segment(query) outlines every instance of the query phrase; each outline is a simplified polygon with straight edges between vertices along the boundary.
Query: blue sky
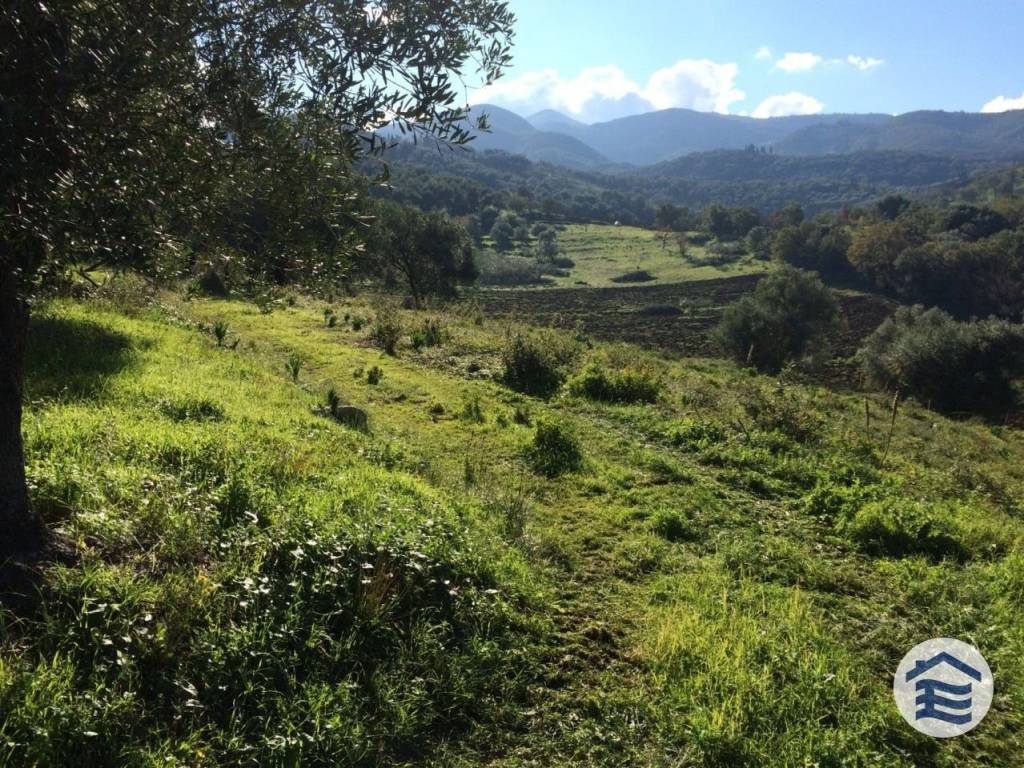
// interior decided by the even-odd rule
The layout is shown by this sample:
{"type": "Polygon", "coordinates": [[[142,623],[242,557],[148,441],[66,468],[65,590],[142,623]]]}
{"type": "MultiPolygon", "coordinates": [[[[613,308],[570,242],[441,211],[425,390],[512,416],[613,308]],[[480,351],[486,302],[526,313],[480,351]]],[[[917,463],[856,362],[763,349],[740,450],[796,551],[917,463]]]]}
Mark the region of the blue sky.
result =
{"type": "Polygon", "coordinates": [[[759,116],[823,112],[873,112],[900,113],[920,109],[991,111],[1024,107],[1024,0],[858,0],[791,0],[786,2],[659,0],[510,0],[518,18],[514,67],[493,87],[469,92],[472,103],[492,102],[526,114],[548,106],[589,122],[647,110],[677,107],[759,116]]]}

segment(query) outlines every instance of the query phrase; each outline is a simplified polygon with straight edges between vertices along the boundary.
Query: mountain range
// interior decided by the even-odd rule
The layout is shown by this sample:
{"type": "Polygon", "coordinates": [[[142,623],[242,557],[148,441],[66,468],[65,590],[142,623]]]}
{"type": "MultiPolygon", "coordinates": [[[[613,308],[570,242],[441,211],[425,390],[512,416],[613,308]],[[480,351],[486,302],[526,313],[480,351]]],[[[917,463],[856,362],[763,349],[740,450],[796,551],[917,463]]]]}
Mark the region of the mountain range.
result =
{"type": "Polygon", "coordinates": [[[670,161],[690,154],[725,149],[764,148],[777,155],[813,156],[882,151],[900,151],[977,161],[1006,161],[1024,159],[1024,110],[993,114],[955,113],[936,111],[920,111],[897,116],[878,114],[839,114],[757,118],[675,109],[640,114],[600,123],[586,124],[553,110],[545,110],[525,118],[495,105],[478,105],[472,109],[472,117],[487,114],[490,132],[478,132],[472,146],[479,150],[499,150],[578,170],[615,170],[617,166],[646,166],[670,161]]]}

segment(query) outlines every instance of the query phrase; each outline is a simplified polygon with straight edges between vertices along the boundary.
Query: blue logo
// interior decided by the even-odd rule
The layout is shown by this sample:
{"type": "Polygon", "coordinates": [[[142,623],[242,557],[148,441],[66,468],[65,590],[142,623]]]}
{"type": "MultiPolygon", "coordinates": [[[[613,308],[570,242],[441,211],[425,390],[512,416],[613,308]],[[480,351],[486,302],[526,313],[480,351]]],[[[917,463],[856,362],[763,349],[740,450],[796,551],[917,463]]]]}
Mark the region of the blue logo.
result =
{"type": "Polygon", "coordinates": [[[980,652],[974,647],[956,640],[940,638],[920,644],[905,656],[898,669],[894,681],[894,693],[898,707],[906,720],[918,730],[929,735],[945,738],[961,735],[972,729],[985,717],[991,704],[993,692],[992,673],[980,652]]]}

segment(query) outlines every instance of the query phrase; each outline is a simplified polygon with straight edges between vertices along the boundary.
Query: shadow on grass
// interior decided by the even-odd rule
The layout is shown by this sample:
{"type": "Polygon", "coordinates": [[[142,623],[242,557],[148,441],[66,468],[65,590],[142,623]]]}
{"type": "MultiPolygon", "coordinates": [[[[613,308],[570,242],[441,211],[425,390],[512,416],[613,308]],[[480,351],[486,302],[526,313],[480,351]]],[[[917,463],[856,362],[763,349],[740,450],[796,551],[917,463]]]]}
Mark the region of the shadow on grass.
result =
{"type": "Polygon", "coordinates": [[[32,319],[28,338],[25,375],[25,398],[29,400],[42,398],[79,399],[92,399],[100,395],[108,378],[129,366],[134,358],[129,337],[92,322],[43,315],[32,319]]]}

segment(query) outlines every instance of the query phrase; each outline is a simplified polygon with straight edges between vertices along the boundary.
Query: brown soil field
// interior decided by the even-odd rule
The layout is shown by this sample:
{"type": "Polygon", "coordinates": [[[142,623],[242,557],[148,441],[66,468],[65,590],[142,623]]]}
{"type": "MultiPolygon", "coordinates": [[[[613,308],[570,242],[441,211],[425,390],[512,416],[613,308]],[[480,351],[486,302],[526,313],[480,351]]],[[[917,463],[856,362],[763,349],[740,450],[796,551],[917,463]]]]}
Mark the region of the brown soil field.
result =
{"type": "MultiPolygon", "coordinates": [[[[713,356],[717,352],[708,334],[717,323],[724,307],[754,289],[762,275],[747,275],[735,277],[668,285],[570,289],[481,291],[477,297],[485,313],[493,317],[508,318],[537,325],[580,329],[599,340],[626,341],[686,356],[713,356]]],[[[833,340],[833,350],[836,358],[846,358],[854,353],[863,339],[894,311],[895,304],[883,298],[862,294],[839,294],[843,328],[833,340]]]]}

